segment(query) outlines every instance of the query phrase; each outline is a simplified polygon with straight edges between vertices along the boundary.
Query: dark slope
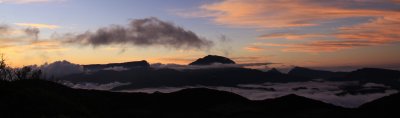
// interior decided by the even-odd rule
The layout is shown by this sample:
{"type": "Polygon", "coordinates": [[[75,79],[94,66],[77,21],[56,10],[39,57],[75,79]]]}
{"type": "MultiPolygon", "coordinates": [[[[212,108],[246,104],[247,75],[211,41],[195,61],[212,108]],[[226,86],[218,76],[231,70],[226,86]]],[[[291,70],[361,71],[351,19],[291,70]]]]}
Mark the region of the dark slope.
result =
{"type": "Polygon", "coordinates": [[[289,95],[288,95],[273,99],[268,99],[260,101],[257,102],[259,109],[262,109],[273,113],[275,114],[264,114],[264,116],[269,117],[294,117],[292,116],[301,117],[343,117],[349,110],[344,109],[344,108],[329,104],[311,99],[300,96],[294,95],[295,94],[291,94],[289,95]]]}
{"type": "Polygon", "coordinates": [[[275,68],[271,68],[273,69],[266,71],[269,73],[282,74],[284,74],[275,68]]]}
{"type": "Polygon", "coordinates": [[[270,99],[264,100],[261,101],[261,104],[263,104],[271,106],[275,106],[276,107],[271,107],[275,110],[284,109],[289,110],[287,109],[294,110],[315,109],[313,110],[322,109],[341,109],[341,107],[336,106],[322,102],[314,100],[300,96],[293,94],[289,94],[291,95],[288,95],[274,99],[270,99]],[[289,106],[291,107],[288,107],[289,106]],[[287,107],[289,108],[286,108],[287,107]]]}
{"type": "Polygon", "coordinates": [[[42,117],[45,113],[47,117],[60,117],[67,114],[74,117],[87,117],[90,113],[85,106],[79,103],[76,100],[65,97],[74,91],[71,89],[66,87],[52,82],[35,80],[23,80],[25,81],[8,82],[4,82],[4,81],[0,83],[0,95],[1,93],[0,102],[1,105],[0,110],[0,115],[4,117],[21,116],[38,117],[42,117]]]}
{"type": "Polygon", "coordinates": [[[0,82],[0,93],[2,96],[0,100],[2,107],[0,107],[0,115],[3,117],[67,117],[72,117],[76,118],[83,117],[103,117],[105,118],[112,117],[116,118],[121,117],[178,117],[218,118],[225,117],[229,118],[240,117],[246,118],[253,117],[313,117],[335,117],[340,116],[350,111],[350,110],[298,96],[292,95],[270,100],[256,101],[251,101],[238,95],[227,92],[201,88],[197,89],[187,89],[171,93],[156,93],[152,94],[138,93],[117,93],[100,91],[80,90],[71,89],[51,82],[39,80],[23,80],[14,82],[0,82]]]}
{"type": "Polygon", "coordinates": [[[193,62],[188,65],[210,65],[215,63],[226,64],[234,64],[236,63],[232,60],[228,58],[220,56],[214,55],[210,55],[206,56],[202,58],[200,58],[193,62]]]}
{"type": "Polygon", "coordinates": [[[380,117],[391,118],[395,118],[399,117],[400,101],[400,93],[395,94],[391,95],[390,95],[373,101],[365,104],[360,107],[360,111],[361,110],[364,112],[371,112],[373,116],[380,117]]]}

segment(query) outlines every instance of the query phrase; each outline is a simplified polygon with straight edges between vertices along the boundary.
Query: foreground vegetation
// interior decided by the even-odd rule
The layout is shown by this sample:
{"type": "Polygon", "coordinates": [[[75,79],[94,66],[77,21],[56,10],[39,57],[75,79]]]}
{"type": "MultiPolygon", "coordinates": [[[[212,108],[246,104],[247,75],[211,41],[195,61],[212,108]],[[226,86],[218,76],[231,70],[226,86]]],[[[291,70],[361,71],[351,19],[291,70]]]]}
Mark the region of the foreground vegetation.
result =
{"type": "Polygon", "coordinates": [[[12,81],[16,80],[29,79],[40,79],[42,76],[42,72],[40,69],[36,69],[32,67],[28,66],[27,66],[20,68],[13,68],[7,65],[6,61],[3,54],[2,56],[1,54],[0,61],[0,80],[12,81]]]}

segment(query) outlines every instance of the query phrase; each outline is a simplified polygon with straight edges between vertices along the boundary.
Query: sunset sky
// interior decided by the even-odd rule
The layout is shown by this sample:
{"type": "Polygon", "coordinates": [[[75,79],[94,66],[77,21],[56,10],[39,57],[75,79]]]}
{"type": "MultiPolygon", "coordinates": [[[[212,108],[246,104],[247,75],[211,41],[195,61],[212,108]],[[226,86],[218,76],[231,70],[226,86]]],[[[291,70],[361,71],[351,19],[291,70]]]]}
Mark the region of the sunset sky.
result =
{"type": "Polygon", "coordinates": [[[187,64],[200,57],[210,54],[226,56],[240,63],[262,63],[266,62],[279,63],[271,66],[282,67],[296,66],[336,68],[357,67],[367,67],[400,68],[400,0],[0,0],[0,52],[4,54],[8,62],[15,67],[64,60],[79,64],[105,63],[144,60],[154,63],[168,63],[187,64]]]}

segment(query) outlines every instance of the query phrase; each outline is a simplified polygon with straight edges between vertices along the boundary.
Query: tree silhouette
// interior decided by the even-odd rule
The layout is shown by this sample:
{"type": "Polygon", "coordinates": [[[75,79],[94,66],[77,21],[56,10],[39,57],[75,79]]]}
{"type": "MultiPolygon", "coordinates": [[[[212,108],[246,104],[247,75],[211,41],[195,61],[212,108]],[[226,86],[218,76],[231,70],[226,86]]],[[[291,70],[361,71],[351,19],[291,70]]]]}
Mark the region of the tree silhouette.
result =
{"type": "Polygon", "coordinates": [[[13,74],[12,68],[7,65],[6,62],[5,57],[4,59],[4,54],[1,54],[0,61],[0,79],[3,80],[12,80],[14,79],[13,74]]]}
{"type": "Polygon", "coordinates": [[[40,79],[42,76],[42,71],[39,69],[32,69],[32,67],[26,66],[25,66],[21,68],[15,68],[9,67],[6,63],[6,59],[4,58],[4,54],[1,54],[0,61],[0,80],[5,80],[9,81],[25,79],[40,79]]]}
{"type": "Polygon", "coordinates": [[[27,79],[28,77],[29,72],[30,72],[33,70],[29,67],[26,66],[22,68],[15,71],[15,72],[17,79],[27,79]]]}

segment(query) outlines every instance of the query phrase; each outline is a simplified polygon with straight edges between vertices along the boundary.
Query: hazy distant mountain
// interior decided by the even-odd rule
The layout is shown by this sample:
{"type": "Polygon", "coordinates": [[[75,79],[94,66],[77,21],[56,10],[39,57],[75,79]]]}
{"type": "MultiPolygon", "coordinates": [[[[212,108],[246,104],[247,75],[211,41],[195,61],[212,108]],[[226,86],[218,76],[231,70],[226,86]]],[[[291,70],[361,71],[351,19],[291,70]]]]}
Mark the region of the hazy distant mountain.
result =
{"type": "Polygon", "coordinates": [[[396,89],[400,89],[400,71],[394,70],[385,69],[371,68],[365,68],[361,69],[354,71],[351,72],[344,77],[342,78],[337,78],[333,80],[350,81],[358,81],[366,83],[370,82],[383,84],[391,86],[391,87],[396,89]]]}
{"type": "Polygon", "coordinates": [[[375,81],[373,80],[384,81],[400,81],[400,71],[394,70],[385,69],[371,68],[364,68],[351,72],[345,77],[354,80],[370,80],[375,81]]]}
{"type": "Polygon", "coordinates": [[[165,69],[140,68],[136,69],[132,69],[125,71],[121,71],[103,70],[91,73],[90,74],[84,73],[70,75],[62,78],[61,79],[69,81],[76,83],[88,82],[93,83],[102,83],[102,84],[114,82],[127,82],[132,83],[129,85],[121,86],[113,89],[117,90],[128,89],[134,89],[154,87],[170,87],[193,86],[197,85],[212,86],[235,86],[239,84],[253,84],[269,82],[290,82],[310,80],[310,79],[302,77],[292,76],[285,74],[273,72],[264,72],[259,70],[242,68],[220,68],[198,69],[177,70],[171,69],[165,69]]]}
{"type": "Polygon", "coordinates": [[[341,77],[347,74],[346,72],[334,72],[321,70],[317,70],[301,67],[295,67],[289,71],[288,74],[291,75],[305,77],[315,79],[327,79],[341,77]]]}
{"type": "Polygon", "coordinates": [[[120,63],[101,64],[97,64],[83,65],[84,70],[95,71],[102,70],[107,68],[120,67],[129,69],[134,68],[149,68],[150,66],[150,65],[147,61],[143,60],[141,61],[136,61],[120,63]]]}
{"type": "MultiPolygon", "coordinates": [[[[400,82],[397,75],[399,71],[387,70],[382,69],[381,72],[369,72],[363,69],[351,72],[337,72],[321,71],[301,68],[293,69],[289,74],[281,73],[276,70],[272,70],[265,72],[259,70],[243,68],[217,68],[195,69],[175,70],[166,68],[162,69],[144,68],[132,68],[132,69],[124,71],[102,70],[90,73],[82,73],[66,76],[59,79],[70,81],[76,83],[84,83],[84,82],[104,84],[114,82],[132,83],[130,84],[114,88],[115,90],[147,88],[156,87],[171,87],[194,86],[198,85],[211,86],[236,86],[240,84],[259,84],[267,82],[291,82],[312,81],[316,79],[321,79],[327,81],[360,81],[361,83],[377,83],[384,84],[396,89],[400,89],[400,82]]],[[[382,92],[383,89],[376,89],[382,92]]]]}
{"type": "Polygon", "coordinates": [[[210,65],[215,63],[226,64],[237,64],[234,61],[226,57],[219,56],[215,55],[210,55],[206,56],[202,58],[200,58],[193,62],[188,65],[210,65]]]}

